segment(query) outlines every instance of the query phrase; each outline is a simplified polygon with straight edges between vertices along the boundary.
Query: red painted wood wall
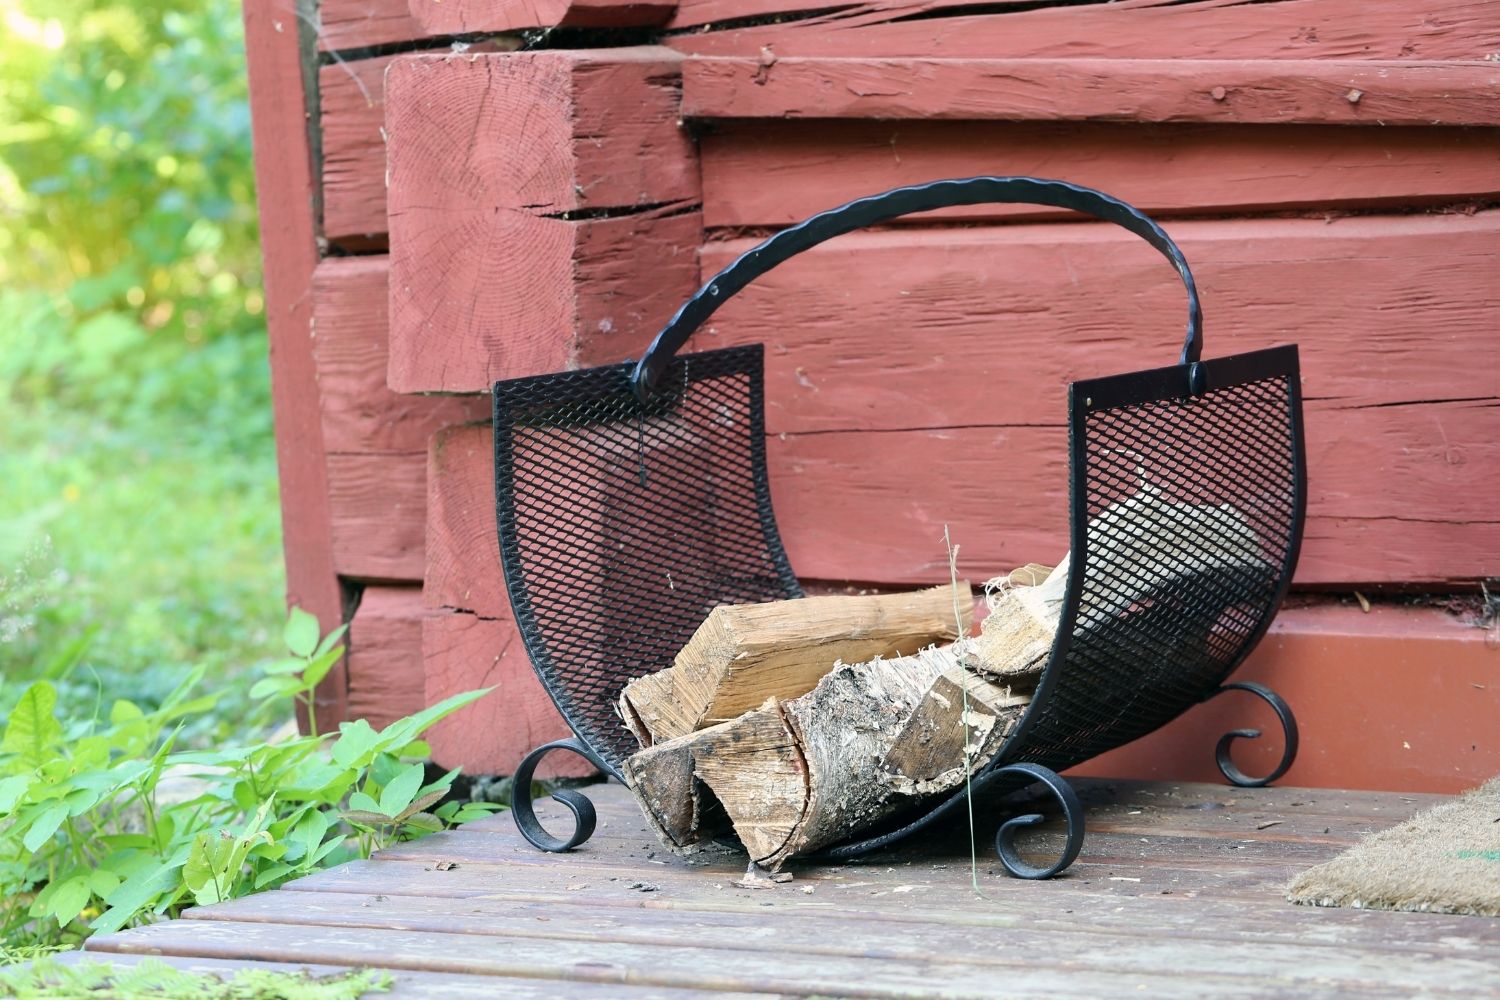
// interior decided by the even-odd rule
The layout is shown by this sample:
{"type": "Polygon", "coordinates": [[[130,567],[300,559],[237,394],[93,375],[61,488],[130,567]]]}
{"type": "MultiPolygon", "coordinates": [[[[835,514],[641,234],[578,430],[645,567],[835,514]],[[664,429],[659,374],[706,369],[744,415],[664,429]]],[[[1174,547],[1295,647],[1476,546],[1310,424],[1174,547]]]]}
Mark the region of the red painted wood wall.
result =
{"type": "MultiPolygon", "coordinates": [[[[493,684],[500,690],[443,726],[432,741],[440,762],[503,774],[526,748],[563,732],[516,640],[496,561],[485,389],[494,379],[632,358],[703,277],[768,233],[831,205],[901,184],[980,173],[1049,175],[1103,188],[1155,214],[1184,247],[1202,286],[1209,356],[1296,341],[1303,351],[1312,496],[1298,588],[1337,595],[1413,591],[1471,593],[1500,567],[1500,1],[1285,0],[962,5],[951,0],[877,0],[841,9],[805,0],[323,0],[316,17],[298,19],[276,0],[245,0],[291,597],[331,624],[351,618],[350,657],[325,686],[326,711],[384,721],[458,690],[493,684]]],[[[1149,249],[1118,230],[1039,209],[978,207],[933,214],[836,240],[779,269],[725,308],[693,347],[765,342],[773,496],[794,566],[809,580],[913,584],[946,577],[941,525],[950,522],[974,578],[1065,549],[1064,397],[1067,380],[1171,363],[1180,304],[1174,276],[1149,249]]],[[[1304,756],[1288,782],[1448,789],[1500,770],[1500,651],[1451,615],[1382,606],[1379,626],[1349,605],[1286,613],[1247,671],[1289,679],[1306,720],[1304,756]],[[1362,733],[1377,732],[1382,752],[1357,764],[1362,733]]],[[[1107,772],[1206,777],[1212,742],[1191,717],[1095,766],[1107,772]]]]}

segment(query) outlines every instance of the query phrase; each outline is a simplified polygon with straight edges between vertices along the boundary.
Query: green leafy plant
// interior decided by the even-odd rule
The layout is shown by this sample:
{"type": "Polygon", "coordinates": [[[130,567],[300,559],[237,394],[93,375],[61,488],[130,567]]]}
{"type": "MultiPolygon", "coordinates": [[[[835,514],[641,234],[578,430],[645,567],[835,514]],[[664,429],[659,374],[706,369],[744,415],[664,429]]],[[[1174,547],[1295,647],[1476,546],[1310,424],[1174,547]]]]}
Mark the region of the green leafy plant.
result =
{"type": "Polygon", "coordinates": [[[102,961],[84,962],[69,966],[45,959],[23,968],[0,971],[0,986],[5,995],[24,1000],[93,1000],[105,996],[119,1000],[356,1000],[370,992],[388,992],[394,978],[385,971],[359,969],[319,976],[304,970],[289,972],[260,969],[240,969],[228,978],[176,969],[158,960],[147,959],[135,965],[121,966],[102,961]]]}
{"type": "MultiPolygon", "coordinates": [[[[419,738],[433,724],[488,692],[462,693],[377,731],[363,720],[342,723],[338,732],[210,750],[176,750],[182,720],[211,708],[216,696],[194,694],[203,676],[200,668],[150,712],[123,698],[75,723],[60,720],[53,679],[34,680],[14,701],[0,744],[0,931],[8,942],[67,943],[159,916],[269,888],[309,872],[371,853],[388,844],[445,828],[494,811],[492,804],[449,802],[439,806],[459,772],[455,769],[428,781],[429,746],[419,738]]],[[[287,709],[289,701],[311,710],[313,689],[343,653],[341,629],[320,638],[315,619],[295,610],[284,632],[289,655],[271,664],[251,692],[264,708],[287,709]]]]}

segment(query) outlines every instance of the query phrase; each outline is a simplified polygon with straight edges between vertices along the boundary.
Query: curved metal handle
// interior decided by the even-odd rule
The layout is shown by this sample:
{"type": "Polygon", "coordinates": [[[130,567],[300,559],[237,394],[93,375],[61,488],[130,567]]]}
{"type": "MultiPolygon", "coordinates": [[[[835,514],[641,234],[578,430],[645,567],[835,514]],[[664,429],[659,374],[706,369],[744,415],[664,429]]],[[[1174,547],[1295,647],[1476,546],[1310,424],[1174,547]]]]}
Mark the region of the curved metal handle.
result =
{"type": "Polygon", "coordinates": [[[631,378],[635,393],[643,402],[652,394],[675,353],[722,304],[761,275],[795,255],[836,236],[911,213],[979,203],[1028,203],[1071,209],[1114,223],[1139,236],[1165,256],[1179,272],[1187,294],[1188,324],[1180,364],[1197,363],[1201,353],[1201,310],[1195,282],[1182,252],[1161,227],[1134,207],[1096,190],[1060,181],[1026,177],[981,176],[900,188],[863,198],[814,216],[765,240],[723,269],[682,306],[640,359],[631,378]]]}

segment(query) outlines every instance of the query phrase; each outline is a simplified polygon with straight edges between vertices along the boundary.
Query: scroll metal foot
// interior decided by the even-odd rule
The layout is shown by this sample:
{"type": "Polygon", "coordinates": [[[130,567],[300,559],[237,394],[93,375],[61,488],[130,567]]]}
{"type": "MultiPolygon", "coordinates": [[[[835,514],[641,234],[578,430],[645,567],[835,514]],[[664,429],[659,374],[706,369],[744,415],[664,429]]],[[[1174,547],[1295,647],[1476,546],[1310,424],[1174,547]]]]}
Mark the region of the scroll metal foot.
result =
{"type": "Polygon", "coordinates": [[[588,840],[595,831],[597,818],[593,803],[581,792],[575,789],[559,789],[552,794],[552,799],[562,804],[573,814],[574,826],[571,836],[564,840],[550,835],[536,817],[532,799],[532,784],[534,772],[542,757],[554,750],[569,750],[597,764],[592,754],[577,739],[566,739],[549,743],[532,750],[518,766],[512,780],[511,808],[517,827],[524,838],[539,850],[553,853],[570,851],[588,840]]]}
{"type": "Polygon", "coordinates": [[[1011,776],[1027,779],[1026,784],[1037,783],[1043,784],[1061,806],[1066,828],[1066,840],[1063,851],[1058,860],[1046,867],[1036,867],[1024,861],[1015,847],[1015,837],[1020,830],[1044,822],[1042,814],[1026,814],[1009,819],[1001,825],[996,836],[996,850],[1002,864],[1012,876],[1025,879],[1049,879],[1069,867],[1077,857],[1082,847],[1085,831],[1083,807],[1076,793],[1068,783],[1055,772],[1038,764],[1019,763],[1000,767],[991,773],[997,778],[1011,776]]]}
{"type": "Polygon", "coordinates": [[[1221,772],[1230,783],[1240,787],[1263,787],[1283,776],[1292,764],[1297,754],[1299,737],[1296,720],[1288,704],[1278,694],[1260,683],[1246,681],[1226,684],[1209,696],[1214,697],[1227,691],[1235,690],[1246,691],[1262,699],[1275,711],[1284,733],[1283,751],[1278,766],[1263,778],[1252,778],[1240,770],[1234,763],[1231,756],[1231,746],[1237,738],[1255,739],[1262,735],[1259,729],[1238,729],[1225,733],[1218,742],[1215,751],[1216,762],[1221,772]]]}

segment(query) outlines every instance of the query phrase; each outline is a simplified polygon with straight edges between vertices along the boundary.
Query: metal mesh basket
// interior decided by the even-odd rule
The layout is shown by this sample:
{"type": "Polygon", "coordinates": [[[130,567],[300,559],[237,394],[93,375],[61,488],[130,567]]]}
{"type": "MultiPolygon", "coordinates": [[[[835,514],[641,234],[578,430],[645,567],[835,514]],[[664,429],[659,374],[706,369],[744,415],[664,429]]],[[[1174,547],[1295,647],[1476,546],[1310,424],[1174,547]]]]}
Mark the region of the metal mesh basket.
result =
{"type": "MultiPolygon", "coordinates": [[[[1263,635],[1290,580],[1300,541],[1305,491],[1297,353],[1291,346],[1201,362],[1201,316],[1192,276],[1176,244],[1144,214],[1101,193],[1056,181],[985,177],[900,189],[852,203],[781,232],[729,266],[687,302],[639,362],[500,382],[494,386],[495,463],[500,554],[517,624],[536,671],[577,738],[537,748],[516,771],[514,812],[524,834],[542,850],[570,850],[592,833],[593,808],[577,790],[557,793],[578,820],[566,841],[547,834],[535,819],[528,788],[537,760],[553,748],[581,753],[614,777],[636,745],[615,713],[618,695],[629,679],[664,669],[715,605],[800,597],[802,593],[782,546],[771,505],[766,465],[761,347],[755,346],[681,355],[675,352],[723,301],[779,262],[832,236],[909,212],[987,201],[1023,201],[1076,209],[1115,222],[1146,239],[1175,265],[1188,292],[1189,323],[1179,365],[1070,385],[1071,558],[1067,594],[1053,650],[1028,710],[976,787],[1042,783],[1057,796],[1069,825],[1068,845],[1057,863],[1037,869],[1021,860],[1011,839],[1034,815],[1003,825],[996,846],[1007,869],[1029,878],[1054,874],[1073,861],[1082,839],[1081,807],[1057,771],[1147,734],[1213,694],[1263,635]]],[[[1229,743],[1249,730],[1227,734],[1216,751],[1225,776],[1241,784],[1265,783],[1285,772],[1296,750],[1295,722],[1283,701],[1259,685],[1237,684],[1272,703],[1287,730],[1282,762],[1270,776],[1250,780],[1229,760],[1229,743]]],[[[943,817],[960,794],[881,834],[827,853],[847,857],[891,842],[943,817]]]]}

